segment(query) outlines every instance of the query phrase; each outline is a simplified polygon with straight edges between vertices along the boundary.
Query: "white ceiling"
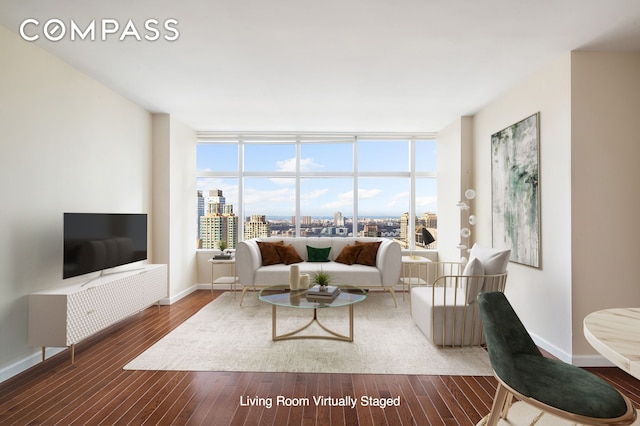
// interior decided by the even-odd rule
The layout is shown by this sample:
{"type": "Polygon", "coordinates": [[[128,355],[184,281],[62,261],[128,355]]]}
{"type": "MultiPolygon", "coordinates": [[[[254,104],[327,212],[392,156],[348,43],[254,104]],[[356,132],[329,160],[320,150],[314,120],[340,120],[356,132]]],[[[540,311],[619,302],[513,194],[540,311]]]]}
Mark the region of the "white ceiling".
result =
{"type": "Polygon", "coordinates": [[[0,23],[16,34],[23,19],[36,18],[42,23],[56,17],[69,25],[71,19],[84,29],[91,20],[117,19],[123,27],[131,18],[143,37],[145,19],[177,19],[180,36],[177,41],[118,41],[118,34],[110,36],[107,41],[48,41],[43,37],[35,43],[150,111],[169,113],[196,130],[265,131],[320,131],[419,132],[438,131],[461,115],[472,115],[497,96],[567,52],[575,49],[640,51],[640,0],[185,0],[0,0],[0,23]]]}

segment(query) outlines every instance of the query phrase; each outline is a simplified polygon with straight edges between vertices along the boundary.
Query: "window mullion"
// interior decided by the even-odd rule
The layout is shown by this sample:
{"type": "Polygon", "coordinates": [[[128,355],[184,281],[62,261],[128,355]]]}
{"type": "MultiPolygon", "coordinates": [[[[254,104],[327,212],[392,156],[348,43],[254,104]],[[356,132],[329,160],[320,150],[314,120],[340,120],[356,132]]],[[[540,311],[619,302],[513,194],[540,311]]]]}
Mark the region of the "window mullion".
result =
{"type": "Polygon", "coordinates": [[[415,225],[415,218],[417,214],[416,209],[416,190],[415,169],[416,165],[415,156],[415,140],[411,139],[409,143],[410,190],[409,205],[409,229],[408,246],[409,250],[415,250],[415,234],[416,230],[415,225]]]}
{"type": "Polygon", "coordinates": [[[356,237],[358,236],[358,179],[359,175],[358,166],[358,137],[356,137],[353,146],[353,207],[352,230],[353,236],[356,237]]]}
{"type": "Polygon", "coordinates": [[[296,161],[295,194],[296,192],[295,201],[295,233],[296,237],[301,237],[301,201],[300,203],[301,195],[301,181],[300,177],[301,169],[301,146],[300,141],[297,141],[296,146],[296,161]]]}

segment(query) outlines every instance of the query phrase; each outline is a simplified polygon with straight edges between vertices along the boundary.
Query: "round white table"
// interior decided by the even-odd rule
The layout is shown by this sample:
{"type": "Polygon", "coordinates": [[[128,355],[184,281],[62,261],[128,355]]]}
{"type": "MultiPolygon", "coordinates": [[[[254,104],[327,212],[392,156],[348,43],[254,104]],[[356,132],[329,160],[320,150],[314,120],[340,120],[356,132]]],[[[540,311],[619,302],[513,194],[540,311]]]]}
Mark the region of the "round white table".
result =
{"type": "Polygon", "coordinates": [[[587,340],[597,351],[614,364],[640,380],[640,308],[614,308],[591,313],[583,320],[584,334],[587,340]]]}

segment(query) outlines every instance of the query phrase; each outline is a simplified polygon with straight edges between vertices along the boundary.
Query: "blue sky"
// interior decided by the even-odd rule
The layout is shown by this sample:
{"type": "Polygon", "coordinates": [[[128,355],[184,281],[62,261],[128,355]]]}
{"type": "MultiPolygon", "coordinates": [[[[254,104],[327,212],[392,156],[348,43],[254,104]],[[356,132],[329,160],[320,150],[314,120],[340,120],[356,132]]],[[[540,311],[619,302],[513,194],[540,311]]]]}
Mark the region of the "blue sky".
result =
{"type": "MultiPolygon", "coordinates": [[[[353,146],[349,144],[301,144],[300,166],[301,172],[317,176],[301,178],[301,215],[320,216],[333,216],[333,212],[340,211],[347,217],[353,215],[353,178],[339,175],[353,172],[353,146]]],[[[292,144],[246,144],[245,149],[245,172],[265,174],[261,177],[246,177],[244,183],[245,215],[262,214],[269,216],[290,216],[295,214],[295,178],[277,177],[279,173],[295,172],[296,160],[296,146],[292,144]]],[[[409,209],[410,181],[408,177],[359,177],[358,182],[358,199],[359,217],[378,216],[398,217],[409,209]]],[[[358,172],[363,173],[400,173],[409,171],[409,150],[407,141],[365,141],[358,144],[358,172]]],[[[228,172],[232,176],[238,173],[238,144],[198,145],[198,171],[228,172]]],[[[437,183],[435,179],[416,178],[416,211],[419,216],[425,211],[437,212],[437,183]]],[[[222,189],[228,204],[238,205],[238,179],[234,177],[210,177],[198,179],[198,189],[204,191],[205,197],[210,189],[222,189]]],[[[416,143],[416,171],[436,173],[436,141],[421,141],[416,143]]]]}

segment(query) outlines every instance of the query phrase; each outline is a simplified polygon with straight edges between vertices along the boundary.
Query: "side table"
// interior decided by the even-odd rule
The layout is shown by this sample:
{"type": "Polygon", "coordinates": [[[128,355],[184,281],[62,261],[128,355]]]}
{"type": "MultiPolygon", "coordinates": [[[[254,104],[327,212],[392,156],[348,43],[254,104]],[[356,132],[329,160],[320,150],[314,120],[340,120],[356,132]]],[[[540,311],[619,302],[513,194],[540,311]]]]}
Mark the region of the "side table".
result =
{"type": "Polygon", "coordinates": [[[235,258],[227,259],[218,259],[212,258],[208,260],[211,264],[211,290],[213,295],[214,285],[229,285],[234,294],[235,299],[236,286],[238,281],[238,277],[236,275],[236,263],[235,258]],[[231,265],[231,276],[221,276],[215,279],[214,278],[214,267],[217,265],[231,265]]]}
{"type": "Polygon", "coordinates": [[[402,275],[400,279],[400,284],[402,284],[403,294],[403,301],[405,297],[405,286],[407,286],[409,294],[410,294],[412,286],[425,286],[428,284],[426,280],[428,273],[428,264],[431,263],[431,260],[421,256],[411,255],[413,256],[402,256],[402,275]],[[421,275],[421,265],[424,265],[424,275],[421,275]]]}

